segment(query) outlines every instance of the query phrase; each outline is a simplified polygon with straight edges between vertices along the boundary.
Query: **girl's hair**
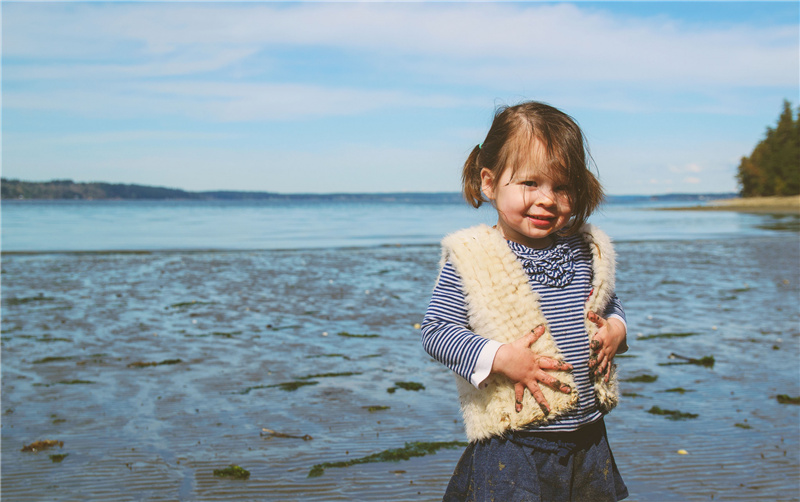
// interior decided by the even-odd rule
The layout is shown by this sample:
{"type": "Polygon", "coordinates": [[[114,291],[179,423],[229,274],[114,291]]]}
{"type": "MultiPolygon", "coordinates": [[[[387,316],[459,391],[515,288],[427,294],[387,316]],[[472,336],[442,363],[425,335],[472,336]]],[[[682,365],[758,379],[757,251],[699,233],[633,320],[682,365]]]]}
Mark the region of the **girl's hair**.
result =
{"type": "Polygon", "coordinates": [[[564,229],[568,233],[575,233],[604,199],[603,188],[588,167],[591,160],[582,132],[572,117],[549,105],[537,102],[525,102],[514,106],[505,106],[498,108],[489,131],[483,143],[473,149],[464,165],[462,176],[462,189],[464,197],[474,207],[479,207],[487,200],[481,190],[481,169],[486,168],[492,172],[494,183],[498,182],[505,169],[513,169],[512,176],[529,161],[533,141],[538,140],[544,148],[545,163],[541,166],[536,166],[554,179],[568,187],[568,195],[572,210],[571,223],[564,229]]]}

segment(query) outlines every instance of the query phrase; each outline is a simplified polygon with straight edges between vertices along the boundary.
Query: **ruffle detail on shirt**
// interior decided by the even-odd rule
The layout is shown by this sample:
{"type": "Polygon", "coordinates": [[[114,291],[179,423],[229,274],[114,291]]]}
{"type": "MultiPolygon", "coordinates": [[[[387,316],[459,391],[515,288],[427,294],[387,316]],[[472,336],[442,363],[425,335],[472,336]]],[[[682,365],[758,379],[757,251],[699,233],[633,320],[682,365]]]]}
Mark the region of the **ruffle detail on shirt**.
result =
{"type": "Polygon", "coordinates": [[[518,255],[524,269],[531,279],[542,284],[553,287],[562,288],[568,286],[573,281],[575,274],[575,265],[572,250],[567,241],[562,241],[549,248],[541,249],[530,248],[516,243],[512,243],[512,250],[518,255]]]}

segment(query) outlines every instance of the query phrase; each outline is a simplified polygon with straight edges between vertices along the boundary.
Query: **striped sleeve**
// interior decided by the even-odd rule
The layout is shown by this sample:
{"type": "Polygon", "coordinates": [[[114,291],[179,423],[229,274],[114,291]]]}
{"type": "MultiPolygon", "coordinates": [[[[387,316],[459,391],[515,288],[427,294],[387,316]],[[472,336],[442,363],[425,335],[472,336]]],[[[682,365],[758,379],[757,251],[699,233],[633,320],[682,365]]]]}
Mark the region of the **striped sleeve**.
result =
{"type": "Polygon", "coordinates": [[[447,262],[441,272],[434,290],[426,313],[421,326],[422,344],[427,353],[465,379],[470,381],[481,351],[489,340],[474,333],[469,329],[466,302],[460,277],[451,264],[447,262]]]}
{"type": "Polygon", "coordinates": [[[621,303],[616,294],[614,294],[610,300],[604,312],[603,317],[607,318],[611,317],[615,317],[621,320],[627,327],[627,323],[624,310],[623,309],[621,303]]]}

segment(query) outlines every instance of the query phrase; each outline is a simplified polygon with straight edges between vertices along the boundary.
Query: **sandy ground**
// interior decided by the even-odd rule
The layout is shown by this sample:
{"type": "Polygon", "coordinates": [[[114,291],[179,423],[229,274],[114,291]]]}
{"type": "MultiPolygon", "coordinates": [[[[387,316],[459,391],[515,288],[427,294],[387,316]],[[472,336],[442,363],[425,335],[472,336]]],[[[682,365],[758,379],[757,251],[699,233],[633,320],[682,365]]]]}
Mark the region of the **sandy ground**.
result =
{"type": "Polygon", "coordinates": [[[795,196],[776,197],[761,197],[739,198],[717,200],[713,201],[706,205],[700,206],[678,207],[665,209],[674,210],[735,211],[757,213],[792,214],[800,214],[800,195],[795,196]]]}

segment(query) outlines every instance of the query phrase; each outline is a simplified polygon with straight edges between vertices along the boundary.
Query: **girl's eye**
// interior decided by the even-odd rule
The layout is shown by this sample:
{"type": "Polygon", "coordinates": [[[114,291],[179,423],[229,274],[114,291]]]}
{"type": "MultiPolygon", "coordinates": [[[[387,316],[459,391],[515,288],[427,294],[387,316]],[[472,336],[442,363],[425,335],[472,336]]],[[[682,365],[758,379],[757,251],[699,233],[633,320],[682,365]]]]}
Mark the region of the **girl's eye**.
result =
{"type": "Polygon", "coordinates": [[[556,187],[556,191],[561,192],[567,192],[568,190],[568,186],[564,185],[561,185],[556,187]]]}
{"type": "Polygon", "coordinates": [[[538,186],[537,182],[533,181],[523,181],[522,184],[523,185],[527,187],[536,187],[538,186]]]}

